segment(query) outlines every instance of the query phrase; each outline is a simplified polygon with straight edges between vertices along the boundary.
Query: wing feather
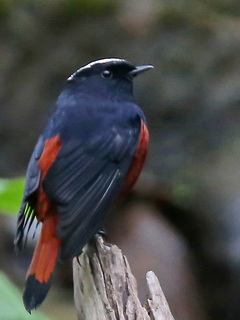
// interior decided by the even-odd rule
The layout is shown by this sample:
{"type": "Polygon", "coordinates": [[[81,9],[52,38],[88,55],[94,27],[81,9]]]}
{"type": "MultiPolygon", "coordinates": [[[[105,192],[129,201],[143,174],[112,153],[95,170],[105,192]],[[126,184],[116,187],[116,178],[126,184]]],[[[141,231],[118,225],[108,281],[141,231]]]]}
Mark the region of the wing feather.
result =
{"type": "Polygon", "coordinates": [[[57,229],[58,236],[62,239],[61,258],[72,257],[79,254],[84,246],[102,226],[105,217],[111,207],[111,205],[118,195],[129,167],[138,142],[140,124],[132,129],[126,128],[116,129],[90,140],[86,143],[72,140],[70,144],[63,144],[61,149],[54,162],[48,171],[43,181],[43,188],[46,193],[57,205],[59,215],[57,229]]]}
{"type": "Polygon", "coordinates": [[[61,234],[63,238],[68,240],[63,242],[62,248],[61,250],[61,254],[63,257],[68,256],[74,256],[80,254],[83,247],[92,237],[99,229],[103,222],[103,218],[106,214],[110,205],[114,197],[121,186],[118,182],[119,169],[115,171],[107,180],[103,181],[104,177],[100,175],[91,191],[88,195],[88,197],[84,197],[83,202],[79,201],[76,202],[75,210],[81,210],[82,214],[78,215],[77,218],[73,219],[74,211],[72,211],[72,215],[70,221],[65,221],[65,228],[61,230],[61,234]],[[98,199],[98,201],[94,201],[94,199],[98,199]]]}
{"type": "Polygon", "coordinates": [[[18,215],[17,230],[14,241],[15,249],[17,252],[22,249],[24,242],[26,245],[27,236],[32,225],[36,217],[36,213],[34,208],[36,199],[35,199],[34,195],[39,186],[40,178],[40,170],[37,163],[43,151],[44,145],[42,137],[40,137],[36,145],[30,160],[29,163],[26,174],[26,179],[24,193],[22,202],[19,211],[18,215]],[[26,232],[25,239],[24,241],[24,235],[26,232]]]}

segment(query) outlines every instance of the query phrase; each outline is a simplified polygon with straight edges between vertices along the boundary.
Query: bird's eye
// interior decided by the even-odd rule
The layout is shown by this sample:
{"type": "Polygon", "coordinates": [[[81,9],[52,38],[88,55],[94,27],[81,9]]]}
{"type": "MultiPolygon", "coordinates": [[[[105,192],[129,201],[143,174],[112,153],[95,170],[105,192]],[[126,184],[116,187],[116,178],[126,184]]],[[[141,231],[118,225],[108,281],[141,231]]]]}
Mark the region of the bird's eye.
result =
{"type": "Polygon", "coordinates": [[[112,76],[112,72],[109,70],[107,69],[105,70],[101,73],[102,77],[106,78],[110,78],[112,76]]]}

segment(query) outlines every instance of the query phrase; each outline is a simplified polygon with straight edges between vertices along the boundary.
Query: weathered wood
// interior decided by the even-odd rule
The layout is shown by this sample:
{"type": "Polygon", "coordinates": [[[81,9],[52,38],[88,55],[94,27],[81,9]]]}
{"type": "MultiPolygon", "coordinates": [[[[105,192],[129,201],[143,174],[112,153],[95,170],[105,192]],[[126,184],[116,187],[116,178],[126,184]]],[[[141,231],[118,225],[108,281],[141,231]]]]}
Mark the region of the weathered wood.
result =
{"type": "Polygon", "coordinates": [[[173,320],[170,310],[157,278],[153,272],[149,271],[146,277],[149,290],[149,297],[144,307],[142,306],[138,298],[137,285],[136,281],[131,272],[127,259],[116,245],[105,245],[101,236],[97,236],[95,241],[86,246],[80,257],[73,260],[74,296],[78,319],[79,320],[173,320]]]}

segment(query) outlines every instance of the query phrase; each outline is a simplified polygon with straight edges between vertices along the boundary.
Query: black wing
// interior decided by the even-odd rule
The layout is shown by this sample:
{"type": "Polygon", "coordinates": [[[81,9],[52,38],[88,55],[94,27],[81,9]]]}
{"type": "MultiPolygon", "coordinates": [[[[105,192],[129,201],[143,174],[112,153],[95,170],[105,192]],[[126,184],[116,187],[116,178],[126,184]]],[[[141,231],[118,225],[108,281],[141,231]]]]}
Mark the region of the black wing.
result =
{"type": "Polygon", "coordinates": [[[110,133],[105,133],[100,137],[96,137],[87,143],[80,143],[74,140],[64,143],[55,160],[43,181],[43,187],[47,195],[57,204],[59,215],[57,230],[58,235],[62,239],[61,258],[72,257],[80,254],[83,247],[89,241],[102,225],[105,216],[110,208],[112,203],[119,193],[125,176],[128,170],[138,142],[140,127],[140,120],[138,125],[133,129],[125,128],[120,130],[113,128],[110,133]]]}
{"type": "Polygon", "coordinates": [[[37,163],[42,153],[44,147],[44,143],[42,137],[40,137],[36,145],[30,160],[27,170],[26,175],[26,179],[24,193],[21,205],[19,210],[17,226],[17,230],[14,242],[15,250],[18,251],[22,249],[25,230],[26,232],[26,238],[27,240],[27,235],[33,222],[35,217],[36,217],[35,206],[36,199],[34,195],[39,186],[40,176],[40,169],[37,163]]]}

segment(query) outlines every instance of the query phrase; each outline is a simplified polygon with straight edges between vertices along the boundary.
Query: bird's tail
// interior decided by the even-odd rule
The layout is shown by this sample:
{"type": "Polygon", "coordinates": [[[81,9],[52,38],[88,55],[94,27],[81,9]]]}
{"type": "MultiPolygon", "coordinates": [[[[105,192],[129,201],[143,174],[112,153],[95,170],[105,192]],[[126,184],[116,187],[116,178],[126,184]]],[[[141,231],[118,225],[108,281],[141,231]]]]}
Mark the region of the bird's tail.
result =
{"type": "Polygon", "coordinates": [[[32,309],[36,309],[42,302],[46,296],[50,288],[52,275],[56,262],[61,242],[56,233],[56,227],[57,219],[56,215],[51,215],[44,219],[40,236],[37,243],[30,266],[28,270],[26,280],[25,287],[23,295],[23,301],[26,309],[30,314],[32,309]]]}

